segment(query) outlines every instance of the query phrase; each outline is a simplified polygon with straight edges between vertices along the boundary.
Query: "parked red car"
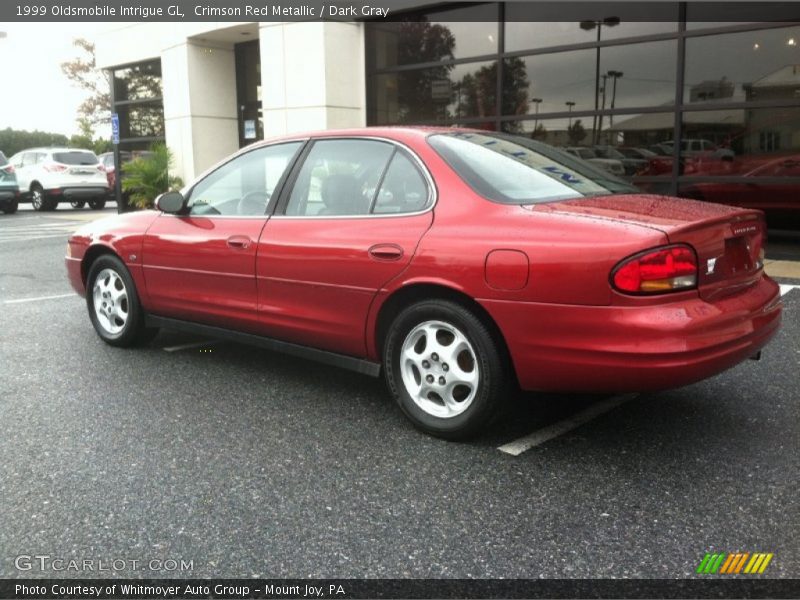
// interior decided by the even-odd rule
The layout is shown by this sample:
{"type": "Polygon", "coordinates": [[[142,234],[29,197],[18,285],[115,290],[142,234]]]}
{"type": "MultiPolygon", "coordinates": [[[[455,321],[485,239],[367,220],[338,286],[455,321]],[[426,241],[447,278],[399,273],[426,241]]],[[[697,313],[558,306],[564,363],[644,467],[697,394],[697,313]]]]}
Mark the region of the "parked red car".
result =
{"type": "Polygon", "coordinates": [[[109,344],[126,347],[150,339],[161,326],[246,342],[377,375],[382,371],[403,412],[422,430],[451,439],[472,435],[492,419],[513,389],[606,392],[672,388],[707,378],[756,354],[778,330],[781,312],[778,286],[762,271],[764,226],[761,212],[688,200],[639,194],[626,184],[545,144],[501,134],[453,129],[371,128],[291,136],[250,146],[211,169],[182,191],[161,195],[158,210],[127,214],[86,225],[69,240],[66,263],[72,287],[86,296],[89,315],[98,335],[109,344]]]}

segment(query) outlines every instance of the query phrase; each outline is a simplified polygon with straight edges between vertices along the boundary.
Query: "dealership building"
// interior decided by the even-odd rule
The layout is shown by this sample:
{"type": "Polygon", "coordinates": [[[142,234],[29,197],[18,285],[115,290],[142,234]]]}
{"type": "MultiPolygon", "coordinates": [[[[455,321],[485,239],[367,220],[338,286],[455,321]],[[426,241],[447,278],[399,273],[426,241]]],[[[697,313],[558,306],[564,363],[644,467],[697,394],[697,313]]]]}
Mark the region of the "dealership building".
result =
{"type": "Polygon", "coordinates": [[[188,181],[233,151],[260,139],[299,131],[379,125],[459,125],[514,133],[559,146],[625,162],[626,175],[647,189],[701,197],[724,188],[726,194],[753,194],[754,184],[764,193],[800,195],[800,11],[798,5],[783,5],[799,13],[793,22],[757,20],[758,7],[726,3],[717,21],[706,3],[594,3],[570,4],[508,2],[417,6],[389,21],[218,22],[113,24],[95,39],[97,64],[111,73],[114,110],[120,117],[122,150],[143,149],[163,139],[176,156],[175,173],[188,181]]]}

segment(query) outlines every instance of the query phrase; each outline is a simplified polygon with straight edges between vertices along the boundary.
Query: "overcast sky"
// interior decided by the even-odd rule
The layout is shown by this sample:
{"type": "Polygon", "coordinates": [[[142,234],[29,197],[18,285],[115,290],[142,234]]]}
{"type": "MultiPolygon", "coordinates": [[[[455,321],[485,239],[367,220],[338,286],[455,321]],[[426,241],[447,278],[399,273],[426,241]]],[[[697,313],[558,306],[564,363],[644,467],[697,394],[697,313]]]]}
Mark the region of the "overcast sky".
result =
{"type": "Polygon", "coordinates": [[[72,85],[61,72],[60,64],[78,55],[78,49],[71,45],[75,37],[91,37],[101,28],[109,26],[105,23],[0,23],[0,31],[5,32],[7,36],[0,35],[0,71],[2,75],[2,92],[0,96],[0,129],[6,128],[47,131],[69,135],[77,133],[76,110],[86,94],[72,85]]]}

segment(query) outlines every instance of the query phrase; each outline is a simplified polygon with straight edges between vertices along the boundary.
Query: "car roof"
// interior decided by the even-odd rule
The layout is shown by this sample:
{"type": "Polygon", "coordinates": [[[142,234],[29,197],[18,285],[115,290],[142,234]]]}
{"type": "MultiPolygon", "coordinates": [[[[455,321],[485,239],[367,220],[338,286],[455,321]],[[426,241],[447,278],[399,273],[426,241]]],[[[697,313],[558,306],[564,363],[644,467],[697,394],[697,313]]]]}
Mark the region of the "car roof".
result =
{"type": "Polygon", "coordinates": [[[70,152],[79,151],[83,152],[94,153],[92,150],[80,148],[73,148],[57,146],[50,147],[39,147],[24,149],[19,152],[70,152]]]}
{"type": "Polygon", "coordinates": [[[448,133],[456,131],[488,134],[497,132],[474,129],[440,126],[376,126],[370,127],[318,130],[299,132],[268,138],[250,145],[248,148],[271,144],[278,142],[300,140],[311,138],[349,137],[383,137],[391,139],[414,138],[421,139],[435,133],[448,133]]]}

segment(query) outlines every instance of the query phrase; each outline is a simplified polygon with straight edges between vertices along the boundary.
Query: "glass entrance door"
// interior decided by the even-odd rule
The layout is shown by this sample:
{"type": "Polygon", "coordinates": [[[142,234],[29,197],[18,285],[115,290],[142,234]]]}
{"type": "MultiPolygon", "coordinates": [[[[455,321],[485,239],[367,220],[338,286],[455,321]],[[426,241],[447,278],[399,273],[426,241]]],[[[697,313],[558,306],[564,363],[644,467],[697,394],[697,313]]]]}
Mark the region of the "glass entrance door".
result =
{"type": "Polygon", "coordinates": [[[234,45],[235,52],[239,143],[240,148],[263,139],[263,119],[261,95],[261,73],[259,40],[245,42],[234,45]]]}

